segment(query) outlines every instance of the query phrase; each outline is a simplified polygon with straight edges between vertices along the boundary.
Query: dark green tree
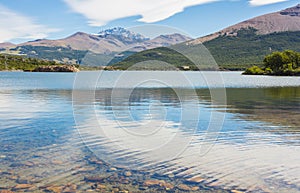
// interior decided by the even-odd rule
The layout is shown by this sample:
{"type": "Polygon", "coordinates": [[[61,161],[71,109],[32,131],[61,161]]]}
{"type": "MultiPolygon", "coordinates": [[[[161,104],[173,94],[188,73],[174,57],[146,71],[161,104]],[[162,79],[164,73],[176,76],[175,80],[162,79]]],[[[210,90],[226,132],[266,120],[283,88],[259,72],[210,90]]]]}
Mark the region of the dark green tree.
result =
{"type": "Polygon", "coordinates": [[[273,52],[273,53],[266,56],[263,61],[264,65],[264,68],[260,70],[257,66],[253,66],[253,67],[247,69],[244,74],[254,74],[285,75],[299,75],[300,73],[300,53],[290,50],[286,50],[282,52],[273,52]]]}
{"type": "Polygon", "coordinates": [[[273,72],[276,73],[282,72],[284,69],[284,65],[289,63],[289,59],[287,55],[282,53],[283,52],[274,52],[271,54],[266,56],[263,61],[266,68],[268,68],[272,69],[273,72]]]}

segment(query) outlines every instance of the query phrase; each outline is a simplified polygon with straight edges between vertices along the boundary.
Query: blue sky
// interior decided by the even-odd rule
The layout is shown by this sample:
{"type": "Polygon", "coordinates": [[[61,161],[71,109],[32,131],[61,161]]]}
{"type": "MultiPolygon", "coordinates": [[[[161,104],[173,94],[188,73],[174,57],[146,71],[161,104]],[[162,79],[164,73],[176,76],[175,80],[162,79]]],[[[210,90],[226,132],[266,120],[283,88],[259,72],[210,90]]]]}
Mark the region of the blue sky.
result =
{"type": "Polygon", "coordinates": [[[104,29],[117,26],[128,28],[135,26],[142,26],[146,24],[155,24],[168,26],[171,28],[176,28],[195,38],[215,32],[229,26],[250,18],[264,14],[281,10],[298,4],[299,0],[164,0],[81,0],[0,0],[0,42],[6,42],[8,41],[16,43],[43,38],[52,39],[63,38],[79,31],[90,33],[96,33],[104,29]]]}

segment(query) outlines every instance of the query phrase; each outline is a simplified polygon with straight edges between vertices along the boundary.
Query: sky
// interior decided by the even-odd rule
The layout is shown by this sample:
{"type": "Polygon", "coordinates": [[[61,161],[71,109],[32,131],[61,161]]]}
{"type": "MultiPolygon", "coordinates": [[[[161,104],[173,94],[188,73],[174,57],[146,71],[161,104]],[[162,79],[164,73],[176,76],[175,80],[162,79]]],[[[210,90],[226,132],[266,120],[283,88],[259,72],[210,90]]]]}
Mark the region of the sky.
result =
{"type": "MultiPolygon", "coordinates": [[[[61,0],[0,0],[0,42],[8,42],[19,43],[31,40],[40,39],[57,39],[66,37],[79,31],[93,34],[106,29],[114,27],[122,27],[127,28],[156,25],[165,26],[170,29],[175,29],[184,33],[194,38],[210,34],[237,23],[260,15],[277,11],[297,5],[300,1],[298,0],[163,0],[61,0]]],[[[146,30],[150,33],[144,35],[151,36],[150,30],[146,30]]],[[[165,33],[172,33],[170,32],[167,29],[165,33]]]]}

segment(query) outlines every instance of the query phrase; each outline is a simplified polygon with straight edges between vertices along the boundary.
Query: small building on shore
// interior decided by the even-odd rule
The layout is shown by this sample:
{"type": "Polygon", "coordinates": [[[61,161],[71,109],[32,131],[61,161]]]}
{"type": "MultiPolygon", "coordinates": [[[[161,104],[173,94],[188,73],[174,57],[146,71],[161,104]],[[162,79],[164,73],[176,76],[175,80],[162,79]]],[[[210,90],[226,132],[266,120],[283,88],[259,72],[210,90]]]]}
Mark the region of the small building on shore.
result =
{"type": "Polygon", "coordinates": [[[190,66],[189,66],[183,65],[185,66],[181,66],[180,69],[183,70],[187,71],[190,70],[190,66]]]}

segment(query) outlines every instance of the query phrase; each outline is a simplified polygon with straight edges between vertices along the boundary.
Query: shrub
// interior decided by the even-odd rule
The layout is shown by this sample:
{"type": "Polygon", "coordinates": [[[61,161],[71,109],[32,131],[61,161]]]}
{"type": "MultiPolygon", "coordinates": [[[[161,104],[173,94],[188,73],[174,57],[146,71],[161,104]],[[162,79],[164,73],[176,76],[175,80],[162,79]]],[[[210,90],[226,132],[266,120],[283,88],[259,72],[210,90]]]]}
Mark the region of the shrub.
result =
{"type": "Polygon", "coordinates": [[[255,66],[253,66],[247,69],[246,70],[243,74],[254,75],[261,75],[265,74],[265,71],[260,68],[261,67],[255,66]]]}

